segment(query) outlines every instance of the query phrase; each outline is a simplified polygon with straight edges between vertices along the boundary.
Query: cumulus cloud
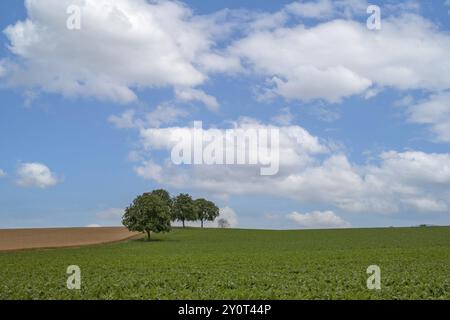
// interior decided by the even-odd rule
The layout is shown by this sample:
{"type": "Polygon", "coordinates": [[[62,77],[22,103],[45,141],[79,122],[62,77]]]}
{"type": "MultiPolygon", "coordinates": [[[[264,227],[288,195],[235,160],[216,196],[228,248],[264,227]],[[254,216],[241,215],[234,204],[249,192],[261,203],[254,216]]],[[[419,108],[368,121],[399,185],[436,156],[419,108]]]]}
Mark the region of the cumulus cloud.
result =
{"type": "MultiPolygon", "coordinates": [[[[219,128],[213,127],[208,129],[204,128],[184,127],[148,128],[141,128],[139,132],[142,149],[148,153],[154,150],[162,150],[171,152],[175,146],[179,145],[184,137],[192,137],[196,134],[202,135],[205,141],[219,140],[223,142],[223,155],[234,153],[235,145],[227,134],[227,130],[232,129],[234,133],[243,138],[246,137],[246,132],[256,132],[261,129],[268,133],[273,129],[278,130],[279,134],[279,150],[274,161],[279,161],[284,168],[293,167],[291,166],[300,167],[307,165],[312,159],[311,155],[324,153],[328,151],[328,146],[299,126],[292,125],[288,126],[276,126],[263,124],[254,119],[248,118],[242,118],[237,121],[233,122],[231,128],[219,128]]],[[[171,171],[170,167],[164,169],[152,162],[146,161],[137,169],[138,175],[164,180],[165,176],[165,171],[171,171]]],[[[249,154],[258,155],[262,153],[268,154],[272,151],[266,141],[262,139],[258,139],[255,145],[248,143],[246,149],[249,154]]],[[[242,166],[229,166],[227,170],[237,172],[231,175],[233,176],[242,170],[247,171],[247,165],[242,166]]],[[[196,172],[202,176],[208,172],[212,166],[195,166],[205,173],[196,172]]],[[[258,172],[256,165],[252,165],[250,171],[253,172],[258,172]]],[[[182,179],[180,175],[177,180],[182,179]]],[[[208,145],[204,145],[205,149],[208,145]]]]}
{"type": "MultiPolygon", "coordinates": [[[[362,212],[387,214],[407,211],[430,212],[448,212],[450,208],[450,155],[415,151],[400,152],[396,151],[382,152],[370,163],[362,165],[351,162],[342,150],[336,149],[324,139],[312,135],[302,127],[293,125],[287,126],[266,125],[250,119],[242,119],[234,123],[237,128],[278,128],[280,133],[280,154],[279,173],[273,176],[261,176],[259,170],[251,165],[209,165],[177,166],[170,159],[171,149],[179,142],[179,137],[191,135],[193,128],[185,127],[149,128],[140,130],[141,152],[148,157],[140,160],[135,169],[137,174],[146,179],[177,188],[189,187],[220,196],[238,194],[265,194],[294,199],[302,203],[322,205],[335,208],[347,212],[362,212]],[[163,161],[152,160],[152,153],[156,150],[165,151],[169,156],[163,161]]],[[[224,130],[201,129],[203,134],[224,134],[224,130]]]]}
{"type": "Polygon", "coordinates": [[[111,115],[108,119],[108,121],[112,123],[116,128],[125,129],[130,129],[135,127],[136,125],[134,118],[135,116],[135,111],[133,110],[128,110],[119,115],[111,115]]]}
{"type": "Polygon", "coordinates": [[[304,202],[331,205],[348,212],[393,213],[404,211],[419,211],[424,212],[437,211],[446,212],[450,208],[448,199],[450,182],[450,177],[448,173],[450,166],[450,154],[428,154],[421,152],[400,152],[393,151],[380,154],[378,164],[359,166],[350,162],[345,155],[332,155],[318,165],[312,166],[300,172],[291,173],[285,180],[277,183],[278,188],[283,192],[304,202]],[[434,203],[427,208],[419,204],[418,199],[423,203],[434,203]]]}
{"type": "MultiPolygon", "coordinates": [[[[226,62],[226,58],[212,52],[213,38],[219,30],[213,26],[215,20],[195,16],[189,8],[180,2],[133,0],[74,0],[25,0],[27,18],[7,27],[4,31],[10,43],[9,49],[22,62],[3,61],[0,69],[2,74],[8,74],[8,82],[12,85],[21,86],[69,96],[87,96],[105,100],[127,103],[138,99],[134,88],[173,87],[195,87],[202,84],[208,77],[202,69],[208,67],[209,63],[226,62]],[[69,16],[66,12],[69,5],[79,6],[81,10],[81,30],[72,30],[66,29],[66,21],[69,16]]],[[[209,96],[205,95],[204,99],[213,101],[209,96]]]]}
{"type": "Polygon", "coordinates": [[[188,115],[187,111],[169,104],[160,104],[152,111],[139,114],[134,110],[128,110],[119,115],[111,115],[108,119],[116,128],[125,129],[139,128],[152,127],[158,128],[162,125],[175,123],[182,118],[188,115]]]}
{"type": "MultiPolygon", "coordinates": [[[[450,87],[450,65],[447,58],[450,54],[450,37],[429,21],[416,14],[409,12],[401,15],[383,17],[383,30],[373,31],[369,30],[364,23],[353,20],[334,19],[309,26],[299,23],[291,23],[281,22],[279,26],[271,29],[254,30],[231,45],[228,50],[241,59],[244,65],[253,72],[262,76],[270,84],[264,94],[270,97],[270,92],[290,100],[298,100],[307,101],[321,99],[331,103],[338,102],[347,97],[364,94],[369,98],[382,88],[389,87],[401,90],[425,89],[431,91],[439,91],[450,87]]],[[[313,5],[318,14],[322,14],[323,10],[333,12],[326,7],[331,6],[330,1],[319,1],[313,5]]],[[[291,7],[305,6],[311,4],[295,3],[291,7]]]]}
{"type": "Polygon", "coordinates": [[[47,188],[55,185],[59,182],[56,176],[46,165],[39,163],[25,163],[21,164],[17,170],[17,185],[24,187],[30,187],[47,188]]]}
{"type": "Polygon", "coordinates": [[[0,178],[2,178],[6,176],[7,175],[5,171],[1,169],[0,170],[0,178]]]}
{"type": "Polygon", "coordinates": [[[415,104],[411,103],[408,107],[408,120],[413,123],[428,125],[434,138],[438,142],[450,142],[450,92],[447,91],[432,95],[425,100],[415,104]]]}
{"type": "Polygon", "coordinates": [[[294,116],[291,111],[289,107],[285,107],[283,108],[282,108],[280,113],[272,118],[272,122],[273,122],[278,125],[285,126],[286,126],[290,125],[293,121],[294,120],[294,116]]]}
{"type": "Polygon", "coordinates": [[[308,229],[319,228],[341,228],[350,227],[350,224],[337,215],[332,211],[315,211],[308,213],[303,213],[293,212],[286,217],[297,224],[299,227],[308,229]]]}
{"type": "Polygon", "coordinates": [[[336,8],[332,1],[328,0],[319,0],[317,1],[308,1],[306,2],[302,1],[294,2],[286,6],[286,11],[302,17],[311,18],[315,18],[326,19],[331,17],[335,15],[335,10],[336,8]]]}
{"type": "MultiPolygon", "coordinates": [[[[136,167],[135,170],[136,174],[146,179],[152,180],[159,181],[163,180],[163,168],[159,165],[150,160],[147,160],[142,162],[140,166],[136,167]]],[[[171,182],[174,179],[170,179],[171,182]]]]}
{"type": "MultiPolygon", "coordinates": [[[[321,0],[311,1],[300,0],[287,5],[282,10],[299,17],[322,20],[334,18],[345,18],[349,19],[355,16],[360,16],[365,14],[369,4],[366,0],[321,0]]],[[[389,4],[385,5],[389,7],[389,4]]]]}
{"type": "Polygon", "coordinates": [[[200,102],[212,110],[217,110],[219,103],[216,98],[198,88],[215,74],[260,76],[265,88],[263,98],[281,96],[289,100],[309,101],[318,99],[334,103],[356,94],[370,98],[387,87],[403,90],[421,89],[436,92],[450,88],[450,65],[447,58],[450,54],[450,36],[417,13],[419,3],[412,1],[400,5],[389,3],[383,7],[383,29],[376,31],[368,30],[364,22],[352,18],[366,14],[367,0],[338,0],[298,1],[287,5],[276,13],[223,10],[206,15],[197,15],[186,5],[179,2],[134,0],[75,0],[26,0],[27,18],[7,27],[4,31],[10,43],[10,49],[16,58],[0,60],[0,76],[5,77],[10,85],[71,96],[86,96],[126,103],[137,100],[137,88],[172,87],[178,100],[200,102]],[[81,9],[82,26],[80,30],[70,30],[65,27],[68,16],[66,12],[68,5],[78,5],[81,9]],[[304,24],[304,19],[313,18],[314,24],[304,24]]]}
{"type": "Polygon", "coordinates": [[[0,60],[0,78],[4,77],[6,75],[6,71],[5,62],[4,60],[0,60]]]}
{"type": "Polygon", "coordinates": [[[209,95],[204,92],[204,91],[196,89],[189,88],[187,89],[180,89],[176,90],[176,94],[177,98],[183,101],[199,101],[201,102],[207,107],[211,110],[215,111],[219,109],[219,104],[215,97],[209,95]]]}
{"type": "Polygon", "coordinates": [[[175,123],[188,115],[187,111],[169,104],[163,104],[165,105],[160,105],[153,111],[145,114],[143,123],[137,123],[141,127],[146,126],[155,127],[159,127],[162,125],[175,123]]]}

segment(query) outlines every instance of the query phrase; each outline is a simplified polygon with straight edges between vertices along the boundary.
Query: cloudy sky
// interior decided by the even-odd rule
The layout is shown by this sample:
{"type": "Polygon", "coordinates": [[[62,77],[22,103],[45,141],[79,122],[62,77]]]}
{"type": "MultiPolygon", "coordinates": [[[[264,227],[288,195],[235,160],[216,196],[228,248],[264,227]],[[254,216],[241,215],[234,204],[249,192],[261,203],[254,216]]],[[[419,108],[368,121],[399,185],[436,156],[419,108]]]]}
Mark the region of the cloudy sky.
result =
{"type": "Polygon", "coordinates": [[[184,192],[214,200],[233,226],[255,228],[313,228],[399,226],[426,224],[450,224],[450,1],[374,1],[369,3],[364,0],[268,1],[193,1],[177,2],[133,0],[2,0],[0,7],[0,227],[118,225],[122,211],[139,193],[162,187],[174,194],[184,192]],[[203,121],[203,130],[238,128],[277,128],[280,133],[280,171],[274,176],[261,176],[253,166],[212,165],[178,166],[170,161],[174,132],[189,132],[195,121],[203,121]],[[381,29],[367,28],[368,5],[378,5],[381,10],[381,29]],[[80,13],[80,29],[70,19],[78,9],[80,13]]]}

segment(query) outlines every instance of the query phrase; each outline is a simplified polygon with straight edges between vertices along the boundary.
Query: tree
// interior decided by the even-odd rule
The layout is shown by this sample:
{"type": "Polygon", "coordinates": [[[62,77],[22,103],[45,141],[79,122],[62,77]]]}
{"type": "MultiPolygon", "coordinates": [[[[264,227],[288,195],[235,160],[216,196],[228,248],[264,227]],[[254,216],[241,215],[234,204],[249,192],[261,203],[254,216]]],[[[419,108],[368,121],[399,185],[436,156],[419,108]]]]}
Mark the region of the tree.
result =
{"type": "Polygon", "coordinates": [[[131,231],[143,232],[147,234],[148,239],[150,242],[150,233],[153,232],[157,233],[162,232],[167,232],[171,230],[171,219],[169,207],[168,207],[166,202],[160,197],[154,194],[146,193],[137,197],[130,206],[126,208],[125,213],[122,219],[122,224],[131,231]]]}
{"type": "Polygon", "coordinates": [[[182,222],[183,228],[185,228],[185,221],[196,221],[196,215],[194,203],[191,196],[187,194],[180,194],[173,199],[172,213],[172,219],[173,221],[177,220],[182,222]]]}
{"type": "Polygon", "coordinates": [[[173,201],[171,197],[169,192],[163,189],[156,189],[151,192],[151,194],[159,196],[160,198],[166,202],[170,209],[170,210],[172,209],[173,201]]]}
{"type": "Polygon", "coordinates": [[[212,202],[201,198],[195,200],[194,203],[197,219],[201,220],[201,227],[203,228],[204,221],[213,221],[219,214],[219,208],[212,202]]]}
{"type": "Polygon", "coordinates": [[[226,219],[224,218],[222,218],[218,220],[218,227],[221,228],[229,228],[230,226],[230,225],[226,219]]]}

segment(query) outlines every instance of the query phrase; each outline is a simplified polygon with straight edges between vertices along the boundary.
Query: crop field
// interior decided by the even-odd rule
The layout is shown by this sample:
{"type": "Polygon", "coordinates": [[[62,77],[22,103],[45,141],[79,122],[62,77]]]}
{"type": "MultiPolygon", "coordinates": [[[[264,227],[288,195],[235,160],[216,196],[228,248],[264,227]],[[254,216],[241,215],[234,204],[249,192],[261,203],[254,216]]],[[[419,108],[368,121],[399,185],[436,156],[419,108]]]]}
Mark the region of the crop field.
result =
{"type": "Polygon", "coordinates": [[[19,250],[25,249],[46,248],[71,247],[78,246],[105,243],[113,242],[123,240],[129,238],[134,237],[138,234],[130,232],[124,227],[103,227],[94,229],[90,228],[50,228],[28,229],[4,229],[0,230],[0,251],[19,250]]]}
{"type": "Polygon", "coordinates": [[[450,299],[450,227],[425,227],[417,228],[361,229],[289,231],[268,231],[225,229],[175,229],[168,234],[152,235],[154,240],[149,242],[138,239],[117,243],[83,247],[9,252],[0,252],[0,299],[450,299]],[[69,265],[79,265],[81,272],[81,290],[69,290],[66,286],[67,277],[66,270],[69,265]],[[368,275],[366,271],[369,265],[378,265],[381,270],[381,290],[369,290],[366,285],[368,275]]]}

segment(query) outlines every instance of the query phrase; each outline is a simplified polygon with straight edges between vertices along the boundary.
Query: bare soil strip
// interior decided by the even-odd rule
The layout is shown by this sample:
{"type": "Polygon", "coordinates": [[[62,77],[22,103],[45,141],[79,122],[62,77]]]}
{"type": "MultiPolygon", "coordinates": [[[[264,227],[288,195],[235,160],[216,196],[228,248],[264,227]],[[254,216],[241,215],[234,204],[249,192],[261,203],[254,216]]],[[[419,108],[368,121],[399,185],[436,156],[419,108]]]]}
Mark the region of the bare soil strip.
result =
{"type": "Polygon", "coordinates": [[[49,248],[74,247],[80,246],[115,242],[137,237],[139,233],[129,232],[125,227],[100,227],[98,228],[53,228],[31,229],[0,229],[0,251],[6,251],[30,249],[49,248]]]}

